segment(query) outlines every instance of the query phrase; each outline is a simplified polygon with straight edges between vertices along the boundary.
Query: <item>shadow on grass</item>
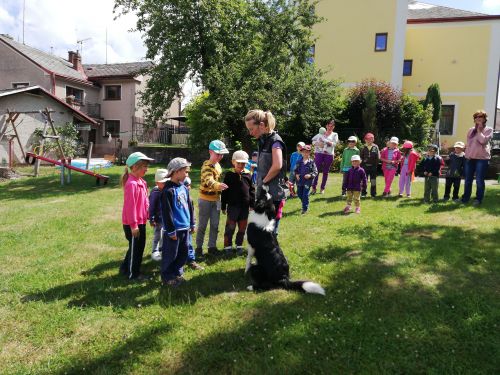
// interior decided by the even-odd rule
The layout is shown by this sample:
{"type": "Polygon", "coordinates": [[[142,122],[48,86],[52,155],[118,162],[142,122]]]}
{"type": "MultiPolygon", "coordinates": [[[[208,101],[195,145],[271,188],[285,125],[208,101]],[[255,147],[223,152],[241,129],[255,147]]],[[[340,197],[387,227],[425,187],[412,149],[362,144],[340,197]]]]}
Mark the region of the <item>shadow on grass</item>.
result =
{"type": "Polygon", "coordinates": [[[95,178],[85,175],[77,173],[72,173],[72,182],[61,187],[59,175],[48,175],[37,177],[28,177],[17,180],[11,181],[4,186],[5,188],[0,189],[0,201],[23,199],[32,199],[34,200],[49,197],[63,195],[70,195],[84,193],[91,193],[100,189],[117,186],[121,175],[118,171],[114,171],[108,174],[102,172],[110,177],[106,186],[101,185],[97,187],[95,178]]]}
{"type": "Polygon", "coordinates": [[[162,347],[161,337],[172,330],[171,326],[163,322],[156,322],[144,329],[133,332],[133,336],[118,343],[102,355],[88,359],[74,358],[72,362],[55,372],[53,371],[47,372],[53,374],[94,374],[98,373],[105,374],[120,374],[129,373],[136,365],[142,356],[161,351],[162,347]]]}
{"type": "MultiPolygon", "coordinates": [[[[103,169],[101,173],[110,177],[107,185],[96,186],[96,179],[91,176],[72,171],[71,183],[61,186],[59,174],[53,174],[36,177],[27,177],[17,180],[13,180],[1,185],[0,192],[0,201],[14,200],[19,199],[38,199],[48,197],[63,195],[69,195],[94,192],[100,189],[119,186],[119,182],[122,175],[124,167],[121,166],[108,169],[103,169]]],[[[165,168],[165,166],[155,165],[151,165],[145,178],[149,187],[155,186],[154,171],[160,167],[165,168]]],[[[198,186],[199,178],[199,170],[194,170],[189,174],[193,180],[193,190],[198,186]]]]}
{"type": "MultiPolygon", "coordinates": [[[[494,233],[479,233],[456,227],[421,225],[400,225],[392,230],[394,235],[388,243],[382,239],[377,228],[369,227],[363,233],[362,250],[354,252],[346,247],[338,246],[316,249],[311,255],[321,263],[335,262],[337,270],[326,284],[327,297],[299,294],[289,302],[269,303],[269,297],[249,311],[245,311],[246,320],[234,328],[224,329],[186,349],[177,374],[194,373],[248,374],[259,373],[282,373],[285,367],[287,374],[374,373],[494,373],[500,364],[496,327],[499,309],[498,292],[500,255],[497,250],[499,237],[494,233]],[[407,258],[415,253],[419,260],[417,268],[407,259],[392,260],[390,249],[398,248],[407,258]]],[[[282,291],[272,291],[267,293],[281,295],[282,291]]]]}
{"type": "Polygon", "coordinates": [[[29,294],[21,298],[21,302],[26,303],[37,301],[48,303],[64,299],[69,299],[67,305],[71,308],[94,308],[98,306],[112,307],[119,309],[135,308],[139,305],[143,307],[157,303],[163,306],[180,305],[195,303],[198,298],[227,292],[243,290],[246,285],[243,269],[234,270],[229,272],[216,272],[198,271],[189,274],[194,276],[176,289],[161,284],[157,263],[147,262],[143,265],[142,270],[145,274],[153,275],[151,280],[138,281],[128,280],[123,276],[118,274],[119,262],[106,262],[81,273],[85,279],[54,287],[47,290],[29,294]],[[115,269],[117,273],[111,276],[98,277],[110,269],[115,269]],[[153,292],[159,289],[159,295],[153,292]]]}

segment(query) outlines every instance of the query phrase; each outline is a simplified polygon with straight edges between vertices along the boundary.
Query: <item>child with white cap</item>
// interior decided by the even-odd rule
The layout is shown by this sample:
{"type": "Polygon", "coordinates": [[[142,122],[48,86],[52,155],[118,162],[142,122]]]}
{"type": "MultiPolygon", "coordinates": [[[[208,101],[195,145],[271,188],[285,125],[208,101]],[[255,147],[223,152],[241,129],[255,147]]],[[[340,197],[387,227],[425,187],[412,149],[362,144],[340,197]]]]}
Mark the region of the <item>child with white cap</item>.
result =
{"type": "Polygon", "coordinates": [[[140,271],[146,240],[146,226],[148,219],[148,211],[149,205],[147,183],[143,178],[147,171],[149,163],[152,159],[140,152],[135,152],[127,157],[125,171],[121,178],[120,183],[124,190],[124,200],[122,214],[122,223],[125,236],[129,243],[128,250],[124,259],[120,267],[120,272],[130,279],[142,280],[147,279],[140,271]]]}
{"type": "Polygon", "coordinates": [[[170,180],[166,182],[165,186],[161,194],[161,211],[163,224],[164,236],[162,250],[161,277],[163,283],[174,288],[184,281],[182,276],[183,272],[183,267],[187,260],[188,254],[189,234],[195,231],[194,210],[190,196],[189,191],[184,184],[184,181],[188,175],[191,164],[186,159],[177,157],[171,160],[167,167],[170,180]]]}
{"type": "Polygon", "coordinates": [[[459,141],[454,144],[454,151],[450,153],[448,158],[445,161],[448,167],[445,177],[446,181],[445,186],[444,200],[446,201],[450,199],[451,188],[453,185],[453,194],[452,198],[455,203],[460,203],[459,195],[459,191],[460,187],[461,179],[464,174],[465,162],[465,152],[464,154],[465,145],[463,142],[459,141]]]}
{"type": "Polygon", "coordinates": [[[162,225],[160,201],[161,193],[168,179],[167,175],[168,171],[165,169],[157,169],[155,175],[155,182],[156,186],[152,188],[149,197],[149,217],[150,225],[153,227],[154,233],[152,244],[152,259],[156,261],[161,261],[162,233],[162,225]]]}
{"type": "Polygon", "coordinates": [[[345,177],[342,188],[346,191],[347,199],[346,206],[344,209],[344,213],[346,214],[350,213],[352,201],[354,201],[355,207],[355,213],[358,214],[361,212],[360,207],[360,200],[361,192],[366,189],[367,181],[366,174],[363,168],[360,167],[361,159],[359,155],[353,155],[351,158],[351,163],[352,167],[345,173],[345,177]]]}
{"type": "Polygon", "coordinates": [[[243,255],[243,241],[247,226],[249,211],[253,209],[255,200],[255,189],[252,183],[252,175],[245,169],[249,156],[244,150],[234,151],[232,157],[233,171],[229,171],[225,174],[224,181],[228,188],[222,192],[221,203],[222,213],[227,215],[224,236],[224,250],[227,255],[232,255],[233,250],[232,239],[237,225],[238,229],[235,241],[237,255],[243,255]]]}
{"type": "Polygon", "coordinates": [[[398,148],[399,140],[397,137],[391,137],[388,142],[388,146],[383,149],[381,153],[382,169],[384,175],[385,181],[385,186],[383,196],[387,197],[391,195],[391,186],[397,171],[399,163],[401,159],[401,153],[398,148]]]}
{"type": "Polygon", "coordinates": [[[295,172],[294,174],[296,163],[302,159],[301,151],[305,145],[305,143],[303,142],[298,142],[296,146],[296,151],[291,154],[290,159],[290,170],[289,177],[288,181],[290,190],[290,196],[293,197],[297,194],[295,194],[294,186],[296,181],[295,180],[295,172]]]}
{"type": "Polygon", "coordinates": [[[359,149],[356,147],[357,141],[357,136],[350,136],[347,141],[347,146],[343,152],[341,161],[340,170],[343,175],[342,190],[342,196],[346,196],[346,191],[343,186],[344,186],[346,179],[347,173],[351,168],[351,161],[353,155],[359,155],[360,153],[359,149]]]}
{"type": "Polygon", "coordinates": [[[302,154],[302,159],[298,161],[294,171],[297,183],[297,196],[301,199],[302,205],[302,214],[306,214],[308,210],[309,204],[309,199],[310,189],[315,177],[317,176],[318,172],[315,162],[310,158],[311,150],[311,145],[304,145],[301,152],[302,154]]]}

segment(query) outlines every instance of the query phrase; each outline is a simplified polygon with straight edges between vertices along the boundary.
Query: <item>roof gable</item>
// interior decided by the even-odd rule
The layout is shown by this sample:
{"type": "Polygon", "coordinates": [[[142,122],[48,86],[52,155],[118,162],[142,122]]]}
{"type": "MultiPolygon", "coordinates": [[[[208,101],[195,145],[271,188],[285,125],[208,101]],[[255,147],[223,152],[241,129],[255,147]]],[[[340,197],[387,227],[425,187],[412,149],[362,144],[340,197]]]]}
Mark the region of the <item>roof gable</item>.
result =
{"type": "Polygon", "coordinates": [[[452,18],[475,17],[483,17],[488,15],[481,13],[457,9],[444,6],[440,6],[422,2],[414,0],[408,0],[408,20],[423,19],[437,19],[452,18]]]}
{"type": "Polygon", "coordinates": [[[0,98],[23,93],[32,92],[36,92],[40,94],[45,95],[61,104],[71,110],[74,114],[74,116],[83,121],[85,121],[98,126],[99,123],[84,113],[74,108],[59,98],[49,92],[43,88],[39,86],[28,86],[30,87],[25,87],[13,89],[8,89],[0,90],[0,98]]]}
{"type": "Polygon", "coordinates": [[[0,40],[31,60],[42,67],[58,75],[84,81],[88,81],[85,76],[73,68],[73,64],[66,60],[57,56],[53,55],[23,44],[3,35],[0,35],[0,40]]]}
{"type": "Polygon", "coordinates": [[[89,78],[118,77],[130,77],[132,78],[142,73],[143,70],[153,67],[153,63],[149,61],[145,61],[143,62],[117,63],[118,64],[84,64],[83,66],[86,74],[89,78]]]}

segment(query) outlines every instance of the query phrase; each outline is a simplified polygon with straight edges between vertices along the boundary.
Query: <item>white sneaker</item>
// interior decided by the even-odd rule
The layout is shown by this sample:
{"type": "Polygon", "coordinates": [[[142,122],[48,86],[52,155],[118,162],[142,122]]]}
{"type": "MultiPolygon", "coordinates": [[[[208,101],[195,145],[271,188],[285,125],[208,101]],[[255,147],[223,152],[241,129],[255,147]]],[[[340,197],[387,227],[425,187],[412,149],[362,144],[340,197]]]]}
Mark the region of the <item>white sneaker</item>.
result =
{"type": "Polygon", "coordinates": [[[162,260],[162,253],[159,251],[154,251],[151,256],[151,257],[153,261],[157,261],[158,262],[162,260]]]}

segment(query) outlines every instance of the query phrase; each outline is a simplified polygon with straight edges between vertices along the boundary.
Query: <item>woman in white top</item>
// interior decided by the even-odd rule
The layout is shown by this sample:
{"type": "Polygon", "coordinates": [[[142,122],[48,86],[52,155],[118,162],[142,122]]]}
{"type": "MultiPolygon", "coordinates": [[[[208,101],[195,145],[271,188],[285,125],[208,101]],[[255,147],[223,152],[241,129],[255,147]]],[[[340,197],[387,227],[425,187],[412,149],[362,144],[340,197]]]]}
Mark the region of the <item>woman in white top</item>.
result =
{"type": "Polygon", "coordinates": [[[315,194],[319,176],[320,173],[323,173],[320,189],[322,195],[324,192],[330,168],[333,162],[334,154],[334,149],[338,142],[338,134],[334,132],[335,123],[333,119],[326,124],[326,133],[316,135],[312,140],[315,147],[315,163],[318,170],[318,174],[314,180],[312,185],[311,194],[315,194]]]}

